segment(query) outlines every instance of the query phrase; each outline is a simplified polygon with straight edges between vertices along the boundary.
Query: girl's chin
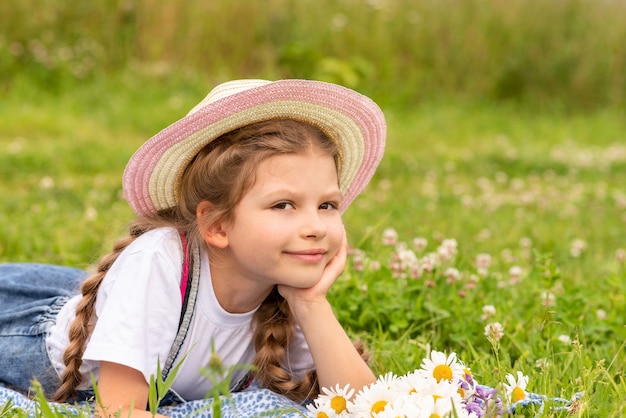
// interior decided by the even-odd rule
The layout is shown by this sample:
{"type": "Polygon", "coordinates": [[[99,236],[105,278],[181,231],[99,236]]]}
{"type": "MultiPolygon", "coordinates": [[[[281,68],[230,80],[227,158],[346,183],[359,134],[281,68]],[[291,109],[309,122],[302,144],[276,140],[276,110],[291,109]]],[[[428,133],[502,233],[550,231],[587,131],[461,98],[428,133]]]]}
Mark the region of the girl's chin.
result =
{"type": "Polygon", "coordinates": [[[288,280],[284,282],[280,283],[282,284],[286,286],[287,286],[300,289],[306,289],[312,287],[317,284],[318,280],[319,282],[319,277],[315,277],[317,278],[305,279],[301,279],[297,281],[292,280],[288,280]]]}

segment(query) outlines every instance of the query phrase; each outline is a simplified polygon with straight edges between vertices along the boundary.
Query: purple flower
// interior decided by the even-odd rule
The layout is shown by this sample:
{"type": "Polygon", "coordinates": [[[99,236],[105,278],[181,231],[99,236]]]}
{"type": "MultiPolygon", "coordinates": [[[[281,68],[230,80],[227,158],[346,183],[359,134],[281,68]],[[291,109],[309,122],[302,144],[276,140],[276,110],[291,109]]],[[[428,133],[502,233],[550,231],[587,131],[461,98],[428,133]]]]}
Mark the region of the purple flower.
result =
{"type": "Polygon", "coordinates": [[[471,401],[473,402],[469,402],[466,404],[466,408],[468,412],[474,412],[478,417],[482,417],[484,415],[484,411],[480,403],[475,401],[471,401]]]}

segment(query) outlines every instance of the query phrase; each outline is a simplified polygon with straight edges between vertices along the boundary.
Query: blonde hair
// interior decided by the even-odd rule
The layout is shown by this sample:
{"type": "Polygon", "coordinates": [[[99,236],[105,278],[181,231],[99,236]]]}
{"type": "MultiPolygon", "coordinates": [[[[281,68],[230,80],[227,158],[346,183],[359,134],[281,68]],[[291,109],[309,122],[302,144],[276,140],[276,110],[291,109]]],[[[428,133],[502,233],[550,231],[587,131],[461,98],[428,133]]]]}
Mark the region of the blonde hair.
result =
{"type": "MultiPolygon", "coordinates": [[[[135,239],[146,231],[163,226],[173,227],[187,234],[188,246],[204,244],[199,232],[219,221],[232,221],[234,208],[253,184],[255,171],[260,162],[274,155],[302,153],[314,147],[333,157],[339,170],[341,164],[338,145],[327,135],[312,125],[288,119],[278,119],[252,124],[223,135],[200,150],[188,166],[182,176],[176,206],[148,218],[140,218],[133,222],[129,229],[129,236],[116,243],[112,252],[100,259],[97,266],[97,272],[86,280],[81,287],[82,298],[76,309],[76,317],[72,323],[69,332],[70,341],[63,358],[66,368],[61,377],[62,382],[53,399],[57,401],[65,401],[73,397],[82,378],[79,369],[88,338],[94,327],[94,308],[98,289],[107,272],[122,251],[135,239]],[[200,221],[196,217],[196,208],[201,201],[210,201],[212,209],[200,221]]],[[[289,347],[295,332],[294,324],[289,307],[283,297],[274,289],[257,311],[253,320],[254,334],[253,338],[256,354],[253,363],[256,367],[255,377],[262,386],[300,402],[316,396],[319,391],[314,370],[301,378],[296,378],[287,369],[289,347]]]]}

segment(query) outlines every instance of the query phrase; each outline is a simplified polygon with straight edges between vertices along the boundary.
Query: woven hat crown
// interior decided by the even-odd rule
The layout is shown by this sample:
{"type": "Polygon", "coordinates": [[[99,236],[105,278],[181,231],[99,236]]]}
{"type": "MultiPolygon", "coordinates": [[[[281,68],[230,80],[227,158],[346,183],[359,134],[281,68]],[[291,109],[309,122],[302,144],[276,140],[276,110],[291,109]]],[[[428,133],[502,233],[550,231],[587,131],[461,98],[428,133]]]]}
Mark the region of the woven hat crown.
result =
{"type": "Polygon", "coordinates": [[[235,80],[222,83],[213,88],[202,101],[192,108],[188,113],[188,115],[196,112],[209,104],[232,95],[257,87],[271,83],[270,81],[258,79],[244,79],[242,80],[235,80]]]}

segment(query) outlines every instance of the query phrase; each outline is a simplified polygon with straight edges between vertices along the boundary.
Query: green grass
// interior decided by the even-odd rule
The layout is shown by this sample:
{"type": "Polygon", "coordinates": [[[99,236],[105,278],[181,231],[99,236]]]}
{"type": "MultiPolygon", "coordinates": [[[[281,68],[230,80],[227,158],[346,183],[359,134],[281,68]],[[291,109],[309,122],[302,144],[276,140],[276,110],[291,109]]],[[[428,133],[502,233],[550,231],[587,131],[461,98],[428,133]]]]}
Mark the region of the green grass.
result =
{"type": "MultiPolygon", "coordinates": [[[[389,124],[388,149],[380,168],[368,189],[345,214],[350,241],[365,261],[361,271],[355,258],[329,295],[341,321],[354,337],[367,341],[377,373],[392,371],[402,374],[417,367],[429,349],[455,352],[468,364],[480,382],[494,387],[513,369],[530,375],[529,391],[566,398],[583,392],[580,416],[622,416],[626,411],[625,357],[626,265],[616,254],[626,248],[626,147],[623,140],[626,123],[618,108],[589,112],[555,111],[538,113],[527,107],[483,102],[433,101],[411,107],[384,108],[389,124]],[[427,238],[428,246],[414,255],[422,262],[448,238],[458,243],[457,253],[417,279],[394,276],[389,264],[398,247],[382,244],[382,234],[392,227],[409,250],[415,237],[427,238]],[[482,335],[487,322],[501,322],[506,333],[496,348],[482,335]],[[481,253],[491,255],[491,265],[481,274],[475,262],[481,253]],[[487,320],[481,318],[484,305],[493,305],[497,312],[487,320]],[[576,239],[587,244],[580,254],[571,255],[576,239]],[[516,266],[521,270],[520,282],[512,282],[510,268],[516,266]],[[448,280],[449,268],[457,269],[459,278],[448,280]],[[554,303],[545,303],[544,292],[554,296],[554,303]]],[[[120,180],[125,163],[140,143],[181,116],[205,95],[210,86],[193,78],[166,79],[130,71],[52,94],[20,83],[0,103],[0,261],[35,261],[87,267],[111,247],[114,240],[123,235],[132,213],[121,196],[120,180]]],[[[545,412],[541,416],[565,416],[565,412],[545,412]]]]}

